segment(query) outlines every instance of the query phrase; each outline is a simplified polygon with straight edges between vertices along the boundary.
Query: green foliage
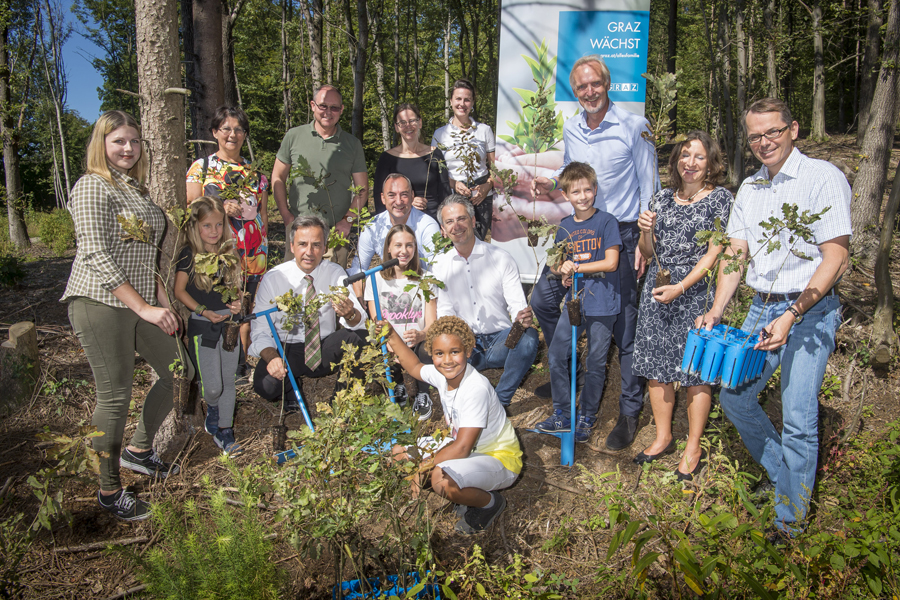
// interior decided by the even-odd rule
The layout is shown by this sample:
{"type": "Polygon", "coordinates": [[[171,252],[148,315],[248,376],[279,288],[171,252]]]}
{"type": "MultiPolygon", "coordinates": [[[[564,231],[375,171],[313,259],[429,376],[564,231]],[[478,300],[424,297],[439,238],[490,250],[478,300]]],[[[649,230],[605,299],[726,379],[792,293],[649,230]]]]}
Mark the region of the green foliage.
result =
{"type": "Polygon", "coordinates": [[[535,48],[537,59],[522,54],[531,69],[534,81],[537,87],[536,91],[513,88],[521,97],[520,103],[521,109],[519,123],[508,121],[507,125],[514,131],[513,136],[500,135],[500,139],[517,146],[527,153],[538,153],[550,150],[562,139],[564,120],[562,112],[556,113],[555,92],[555,84],[552,84],[556,67],[557,57],[550,57],[547,41],[543,39],[540,46],[532,42],[535,48]]]}
{"type": "Polygon", "coordinates": [[[245,485],[241,490],[241,509],[233,509],[227,504],[224,490],[212,490],[209,478],[205,476],[204,487],[211,498],[208,507],[203,507],[194,499],[181,500],[171,499],[153,507],[152,519],[160,535],[160,543],[149,551],[145,557],[130,553],[138,568],[139,577],[148,585],[148,590],[154,597],[175,600],[221,600],[241,598],[264,600],[278,598],[283,575],[272,560],[273,544],[266,537],[266,527],[261,523],[256,507],[259,500],[245,485]]]}
{"type": "Polygon", "coordinates": [[[273,299],[272,303],[276,305],[284,314],[284,318],[282,322],[282,328],[286,331],[290,331],[302,322],[308,327],[319,310],[328,302],[347,297],[347,288],[340,286],[329,286],[329,293],[318,293],[311,299],[309,303],[305,303],[303,295],[295,294],[293,288],[273,299]]]}
{"type": "Polygon", "coordinates": [[[28,477],[27,481],[39,502],[38,512],[30,528],[36,531],[42,527],[52,532],[52,519],[58,517],[71,521],[72,515],[63,505],[63,493],[62,488],[65,481],[75,479],[86,485],[92,485],[99,474],[101,453],[95,452],[91,446],[91,439],[104,435],[93,426],[86,425],[80,427],[76,435],[71,436],[53,433],[46,427],[44,432],[37,435],[39,440],[53,443],[47,451],[47,459],[55,462],[52,466],[44,467],[35,474],[28,477]]]}
{"type": "Polygon", "coordinates": [[[0,241],[0,285],[7,287],[15,287],[25,278],[26,274],[21,265],[18,251],[12,243],[8,239],[0,241]]]}
{"type": "Polygon", "coordinates": [[[415,290],[414,296],[420,293],[427,304],[436,297],[432,288],[444,289],[444,283],[436,278],[426,271],[422,275],[418,275],[415,271],[409,270],[404,272],[404,275],[409,278],[410,283],[407,283],[404,287],[404,292],[409,292],[415,290]]]}
{"type": "Polygon", "coordinates": [[[75,233],[74,224],[70,214],[67,210],[56,208],[50,213],[44,216],[41,220],[38,234],[43,244],[49,248],[56,256],[63,256],[69,248],[73,247],[75,240],[75,233]]]}
{"type": "Polygon", "coordinates": [[[19,513],[0,521],[0,598],[16,598],[22,589],[19,583],[20,575],[20,565],[32,542],[31,531],[21,532],[21,523],[24,515],[19,513]]]}
{"type": "Polygon", "coordinates": [[[434,574],[437,579],[444,578],[440,585],[442,593],[451,600],[474,598],[494,598],[552,600],[564,598],[565,592],[575,592],[579,583],[578,579],[569,579],[556,574],[547,574],[539,570],[529,571],[522,556],[515,554],[512,564],[505,567],[489,563],[485,558],[480,546],[476,544],[472,548],[470,559],[462,568],[448,572],[437,571],[434,574]]]}
{"type": "Polygon", "coordinates": [[[283,501],[276,517],[293,533],[290,541],[304,556],[319,558],[327,550],[335,560],[335,572],[339,578],[346,564],[361,579],[368,577],[374,565],[380,575],[422,570],[433,561],[430,545],[431,527],[423,499],[410,497],[408,477],[419,471],[416,462],[393,463],[389,447],[394,443],[409,445],[415,440],[414,423],[418,423],[411,411],[387,400],[384,394],[373,394],[366,389],[385,385],[385,373],[378,341],[382,334],[372,322],[369,332],[369,343],[362,348],[359,357],[346,345],[339,368],[339,381],[347,387],[337,392],[331,404],[318,403],[315,434],[307,428],[289,433],[298,456],[280,467],[270,464],[253,473],[258,488],[275,494],[283,501]],[[361,380],[351,376],[352,370],[364,373],[361,380]]]}
{"type": "Polygon", "coordinates": [[[573,519],[569,517],[564,517],[562,523],[549,539],[545,540],[541,547],[542,551],[550,553],[560,552],[564,552],[569,545],[571,540],[573,519]]]}
{"type": "Polygon", "coordinates": [[[145,222],[136,215],[133,214],[126,217],[117,213],[116,217],[121,229],[119,236],[122,241],[133,241],[145,243],[150,243],[151,226],[145,222]]]}
{"type": "Polygon", "coordinates": [[[181,358],[177,358],[168,366],[169,371],[176,376],[185,376],[185,366],[181,358]]]}
{"type": "Polygon", "coordinates": [[[677,105],[677,96],[680,85],[678,79],[681,75],[681,69],[674,73],[663,73],[658,76],[647,73],[641,75],[649,82],[647,105],[653,108],[646,113],[649,124],[649,131],[642,132],[642,136],[658,148],[668,143],[674,143],[684,139],[683,135],[673,138],[673,124],[669,116],[670,110],[677,105]]]}

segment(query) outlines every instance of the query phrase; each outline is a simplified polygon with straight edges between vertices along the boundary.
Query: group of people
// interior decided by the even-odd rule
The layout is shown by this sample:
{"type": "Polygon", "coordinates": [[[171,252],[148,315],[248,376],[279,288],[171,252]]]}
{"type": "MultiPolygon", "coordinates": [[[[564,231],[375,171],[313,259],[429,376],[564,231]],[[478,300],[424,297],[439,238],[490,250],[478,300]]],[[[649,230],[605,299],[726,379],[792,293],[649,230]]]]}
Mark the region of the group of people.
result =
{"type": "MultiPolygon", "coordinates": [[[[674,146],[669,163],[669,187],[660,190],[655,147],[644,135],[648,122],[609,101],[610,73],[601,58],[587,55],[573,65],[569,82],[584,111],[565,121],[563,166],[550,177],[533,178],[534,202],[564,196],[572,211],[559,225],[555,242],[565,247],[565,259],[544,268],[528,303],[512,256],[484,240],[491,224],[493,132],[471,117],[475,89],[465,80],[453,85],[451,119],[427,145],[421,141],[421,116],[415,105],[401,104],[393,113],[401,144],[379,158],[374,185],[376,216],[359,234],[355,256],[326,247],[333,228],[348,238],[369,194],[362,144],[338,125],[344,102],[334,86],[322,86],[311,103],[313,122],[287,131],[272,170],[271,190],[288,231],[284,263],[266,271],[269,182],[239,155],[250,125],[240,108],[220,108],[212,125],[218,152],[193,164],[187,175],[190,214],[177,264],[174,296],[192,313],[187,330],[207,407],[206,427],[224,453],[240,452],[233,433],[234,379],[248,375],[246,355],[260,357],[252,377],[254,390],[268,400],[284,399],[286,361],[299,380],[330,374],[345,348],[363,346],[366,318],[376,319],[376,293],[391,350],[415,391],[398,384],[395,394],[425,420],[433,413],[429,387],[437,388],[451,435],[442,445],[426,438],[414,447],[393,449],[396,459],[432,458],[431,489],[459,505],[457,529],[467,534],[484,529],[502,512],[506,501],[496,491],[512,485],[522,468],[521,449],[505,412],[534,361],[539,346],[536,318],[548,349],[551,381],[535,393],[552,400],[552,414],[537,427],[546,432],[574,431],[578,443],[591,439],[605,382],[607,350],[615,340],[622,379],[618,419],[604,442],[609,450],[625,450],[634,442],[646,384],[656,426],[655,440],[633,458],[642,465],[675,451],[672,423],[676,384],[685,387],[690,431],[675,474],[680,482],[696,478],[708,459],[701,442],[713,395],[712,385],[679,369],[689,328],[717,325],[744,274],[757,295],[743,328],[762,335],[757,349],[770,351],[762,378],[720,393],[719,401],[753,456],[765,468],[777,498],[774,536],[793,536],[802,526],[814,483],[817,458],[817,394],[841,318],[834,286],[848,265],[849,185],[835,166],[806,157],[793,146],[799,130],[784,102],[772,98],[753,102],[742,119],[749,145],[763,168],[743,182],[736,199],[723,186],[725,162],[717,142],[698,130],[674,146]],[[273,315],[284,353],[266,323],[255,320],[234,351],[222,349],[221,324],[241,309],[241,295],[266,307],[288,290],[309,302],[319,294],[332,294],[316,313],[286,330],[282,314],[273,315]],[[811,226],[812,238],[772,249],[759,223],[779,214],[785,201],[821,215],[811,226]],[[757,402],[757,394],[780,365],[784,429],[780,435],[757,402]],[[375,254],[399,264],[378,274],[375,286],[343,286],[345,276],[368,269],[375,254]],[[585,357],[571,356],[573,324],[561,301],[581,300],[575,334],[588,336],[585,357]],[[212,275],[194,268],[200,253],[231,257],[212,275]],[[698,245],[697,233],[713,229],[724,223],[729,243],[698,245]],[[570,362],[578,370],[579,410],[570,415],[570,362]],[[478,372],[487,368],[504,369],[495,387],[478,372]],[[242,288],[238,299],[219,297],[222,286],[242,288]],[[439,231],[453,244],[447,252],[435,251],[439,231]],[[525,329],[517,343],[506,343],[512,329],[525,329]],[[443,284],[441,290],[420,280],[426,273],[443,284]],[[571,292],[574,274],[583,274],[577,295],[571,292]]],[[[89,144],[87,174],[76,184],[70,205],[80,243],[64,301],[97,380],[96,449],[104,452],[99,503],[124,520],[147,518],[148,506],[119,481],[119,466],[162,477],[178,470],[153,452],[153,436],[171,407],[172,377],[166,366],[176,357],[178,323],[161,282],[145,265],[153,264],[166,221],[143,187],[148,172],[138,125],[127,114],[112,110],[97,121],[89,144]],[[122,448],[135,350],[161,375],[144,402],[140,423],[127,448],[122,448]],[[115,215],[137,216],[147,225],[152,244],[135,244],[120,236],[115,215]]]]}

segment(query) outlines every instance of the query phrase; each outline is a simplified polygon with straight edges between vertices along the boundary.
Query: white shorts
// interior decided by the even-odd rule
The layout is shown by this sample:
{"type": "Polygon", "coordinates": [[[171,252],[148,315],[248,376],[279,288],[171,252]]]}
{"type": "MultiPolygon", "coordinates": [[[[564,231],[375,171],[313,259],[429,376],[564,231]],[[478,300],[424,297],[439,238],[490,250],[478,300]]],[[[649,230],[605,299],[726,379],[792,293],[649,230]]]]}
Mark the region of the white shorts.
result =
{"type": "MultiPolygon", "coordinates": [[[[507,469],[500,460],[492,456],[473,452],[466,458],[447,460],[438,465],[446,475],[453,479],[459,488],[473,487],[487,491],[504,489],[512,485],[519,478],[517,474],[507,469]]],[[[454,440],[448,436],[438,442],[431,436],[424,436],[417,439],[416,445],[424,460],[429,458],[442,448],[454,440]]]]}

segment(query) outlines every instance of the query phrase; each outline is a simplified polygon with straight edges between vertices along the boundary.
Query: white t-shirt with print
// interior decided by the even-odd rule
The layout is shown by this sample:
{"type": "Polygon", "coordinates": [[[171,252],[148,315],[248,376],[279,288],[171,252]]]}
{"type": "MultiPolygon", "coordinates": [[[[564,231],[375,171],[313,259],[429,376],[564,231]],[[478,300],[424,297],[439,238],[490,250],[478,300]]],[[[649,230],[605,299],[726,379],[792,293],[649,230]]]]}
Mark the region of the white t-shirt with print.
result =
{"type": "MultiPolygon", "coordinates": [[[[376,272],[375,277],[377,286],[382,318],[390,322],[396,332],[401,334],[408,330],[425,330],[425,310],[426,304],[421,290],[414,288],[408,292],[403,289],[414,282],[408,278],[384,280],[381,272],[376,272]]],[[[374,301],[373,286],[367,285],[363,296],[366,302],[374,301]]],[[[431,293],[435,291],[432,286],[431,293]]]]}

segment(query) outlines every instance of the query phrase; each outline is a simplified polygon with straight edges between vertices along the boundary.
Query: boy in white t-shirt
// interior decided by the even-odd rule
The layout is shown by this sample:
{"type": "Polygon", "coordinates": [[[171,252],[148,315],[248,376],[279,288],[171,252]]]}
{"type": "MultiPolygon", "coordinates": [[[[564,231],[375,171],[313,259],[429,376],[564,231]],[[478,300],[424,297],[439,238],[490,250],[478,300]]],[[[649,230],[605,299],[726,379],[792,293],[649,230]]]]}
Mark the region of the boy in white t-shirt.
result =
{"type": "MultiPolygon", "coordinates": [[[[445,316],[436,320],[427,331],[426,348],[431,354],[434,365],[423,365],[391,327],[388,339],[403,368],[414,377],[429,383],[438,389],[446,421],[452,430],[448,443],[436,444],[430,437],[417,440],[417,447],[394,446],[393,453],[395,460],[407,460],[420,455],[424,459],[433,455],[432,461],[435,466],[430,475],[431,488],[434,492],[460,506],[457,512],[461,517],[455,528],[462,533],[471,534],[486,529],[504,510],[507,501],[495,490],[507,488],[515,482],[522,467],[522,452],[513,428],[490,382],[466,362],[475,347],[475,337],[468,325],[459,317],[445,316]]],[[[390,325],[382,320],[378,326],[390,325]]]]}

